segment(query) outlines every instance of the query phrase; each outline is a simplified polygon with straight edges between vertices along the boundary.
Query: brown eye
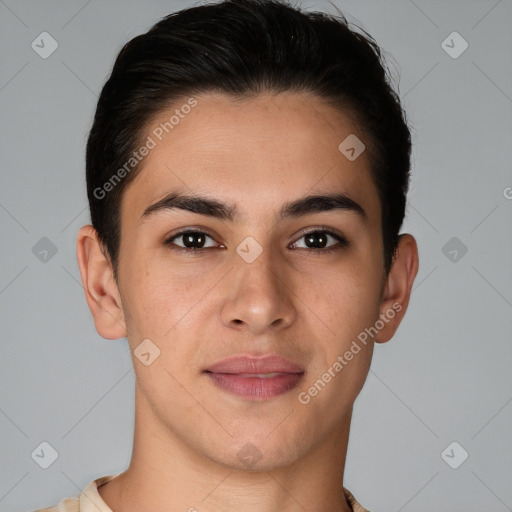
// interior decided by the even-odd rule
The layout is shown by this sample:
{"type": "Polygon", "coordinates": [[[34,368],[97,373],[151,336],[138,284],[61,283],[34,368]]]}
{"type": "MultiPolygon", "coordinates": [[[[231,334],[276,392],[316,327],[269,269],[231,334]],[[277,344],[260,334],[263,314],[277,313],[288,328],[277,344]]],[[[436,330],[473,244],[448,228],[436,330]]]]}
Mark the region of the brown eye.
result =
{"type": "Polygon", "coordinates": [[[180,251],[199,251],[210,247],[212,246],[205,246],[207,239],[214,239],[206,233],[201,231],[187,230],[174,235],[172,237],[165,241],[165,244],[170,246],[174,249],[180,251]],[[176,244],[175,240],[181,241],[183,245],[176,244]]]}
{"type": "MultiPolygon", "coordinates": [[[[317,230],[311,231],[302,235],[299,240],[304,239],[305,243],[305,247],[301,247],[299,248],[311,249],[317,252],[328,252],[348,247],[349,243],[345,238],[329,230],[321,229],[317,230]],[[336,245],[326,247],[331,237],[339,243],[336,245]]],[[[294,242],[293,248],[296,248],[298,242],[294,242]]]]}

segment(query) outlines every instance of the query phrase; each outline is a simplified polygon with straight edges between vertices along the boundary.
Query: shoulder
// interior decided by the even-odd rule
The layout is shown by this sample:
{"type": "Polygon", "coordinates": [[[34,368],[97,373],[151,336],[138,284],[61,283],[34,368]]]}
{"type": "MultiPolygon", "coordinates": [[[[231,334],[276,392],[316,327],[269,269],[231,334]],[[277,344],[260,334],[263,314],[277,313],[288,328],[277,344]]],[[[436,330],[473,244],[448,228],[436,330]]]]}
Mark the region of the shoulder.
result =
{"type": "Polygon", "coordinates": [[[101,477],[91,481],[78,496],[63,498],[58,504],[46,508],[42,508],[32,511],[35,512],[112,512],[104,502],[98,492],[98,488],[118,476],[120,474],[114,474],[101,477]]]}
{"type": "Polygon", "coordinates": [[[38,509],[32,512],[79,512],[80,509],[79,504],[79,496],[69,498],[64,498],[56,505],[50,507],[38,509]]]}
{"type": "Polygon", "coordinates": [[[352,512],[370,512],[369,510],[365,508],[358,502],[354,496],[347,488],[343,487],[344,492],[352,508],[352,512]]]}

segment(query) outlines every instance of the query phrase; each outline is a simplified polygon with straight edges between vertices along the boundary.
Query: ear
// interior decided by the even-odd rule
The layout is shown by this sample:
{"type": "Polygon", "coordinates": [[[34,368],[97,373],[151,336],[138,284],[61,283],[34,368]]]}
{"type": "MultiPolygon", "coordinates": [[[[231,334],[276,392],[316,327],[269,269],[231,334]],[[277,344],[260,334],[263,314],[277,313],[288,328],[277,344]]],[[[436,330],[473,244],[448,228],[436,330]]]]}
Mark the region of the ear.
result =
{"type": "Polygon", "coordinates": [[[88,305],[94,319],[96,330],[104,339],[120,339],[127,335],[125,322],[119,290],[113,276],[113,270],[110,262],[104,253],[96,232],[92,225],[86,225],[80,229],[77,238],[77,257],[83,286],[88,305]]]}
{"type": "Polygon", "coordinates": [[[408,306],[413,283],[417,273],[419,264],[417,245],[414,237],[409,234],[403,234],[399,236],[399,242],[391,268],[386,280],[385,286],[381,300],[380,311],[380,318],[384,326],[375,336],[374,341],[378,343],[384,343],[388,341],[392,338],[404,316],[408,306]]]}

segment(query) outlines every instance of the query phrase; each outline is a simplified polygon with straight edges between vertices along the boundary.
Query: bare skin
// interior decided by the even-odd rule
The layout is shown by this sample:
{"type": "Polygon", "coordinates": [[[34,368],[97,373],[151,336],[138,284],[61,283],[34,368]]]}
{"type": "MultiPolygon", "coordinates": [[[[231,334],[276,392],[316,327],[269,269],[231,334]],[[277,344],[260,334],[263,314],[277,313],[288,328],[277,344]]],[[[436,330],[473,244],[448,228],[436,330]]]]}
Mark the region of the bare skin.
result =
{"type": "MultiPolygon", "coordinates": [[[[366,380],[375,344],[391,340],[405,313],[418,267],[417,245],[412,235],[401,235],[398,254],[388,275],[384,274],[380,203],[365,151],[352,162],[337,147],[351,133],[364,142],[366,136],[344,115],[308,93],[287,93],[274,96],[266,94],[236,102],[221,94],[197,95],[197,105],[144,158],[141,171],[125,190],[121,207],[121,236],[118,284],[91,225],[82,227],[77,238],[77,253],[85,294],[99,334],[106,339],[128,338],[136,376],[134,447],[130,466],[125,472],[98,490],[103,500],[115,512],[193,511],[296,512],[350,512],[342,487],[353,404],[366,380]],[[275,353],[302,366],[306,371],[296,387],[271,398],[258,400],[239,396],[216,386],[204,371],[211,364],[234,354],[258,356],[275,353]],[[203,196],[238,207],[241,218],[231,221],[178,209],[162,209],[141,218],[143,211],[172,191],[203,196]],[[309,195],[344,194],[361,206],[365,216],[352,209],[333,209],[277,220],[283,204],[309,195]],[[359,334],[392,309],[394,314],[360,349],[333,377],[333,364],[350,349],[359,334]],[[187,254],[172,247],[186,247],[183,236],[173,239],[174,246],[164,242],[185,228],[205,232],[203,249],[189,248],[187,254]],[[160,355],[146,367],[133,352],[147,338],[160,350],[160,355]],[[235,250],[251,236],[263,250],[250,264],[235,250]],[[317,394],[307,392],[330,367],[332,377],[317,394]],[[346,248],[327,233],[324,228],[349,240],[346,248]],[[321,231],[320,237],[307,244],[311,231],[321,231]],[[321,247],[334,248],[332,252],[319,253],[321,247]],[[239,455],[248,451],[250,462],[239,455]]],[[[173,108],[152,120],[146,135],[172,114],[173,108]]]]}

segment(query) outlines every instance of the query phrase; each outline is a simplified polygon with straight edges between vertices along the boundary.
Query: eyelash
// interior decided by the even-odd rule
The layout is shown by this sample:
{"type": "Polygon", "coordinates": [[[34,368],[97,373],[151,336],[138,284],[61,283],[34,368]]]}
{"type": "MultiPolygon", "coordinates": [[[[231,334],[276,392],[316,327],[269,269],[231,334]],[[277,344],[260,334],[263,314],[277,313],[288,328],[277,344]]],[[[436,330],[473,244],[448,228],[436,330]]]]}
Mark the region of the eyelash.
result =
{"type": "MultiPolygon", "coordinates": [[[[327,248],[305,248],[315,253],[325,254],[328,253],[345,248],[349,248],[350,244],[348,240],[327,228],[321,227],[302,234],[297,240],[297,241],[309,235],[321,233],[329,235],[339,242],[339,245],[335,245],[327,248]]],[[[168,246],[174,251],[191,254],[195,253],[199,253],[212,248],[210,247],[196,249],[177,246],[172,243],[173,241],[181,236],[188,234],[198,234],[205,235],[213,239],[213,237],[204,231],[189,229],[175,234],[163,243],[168,246]]]]}

